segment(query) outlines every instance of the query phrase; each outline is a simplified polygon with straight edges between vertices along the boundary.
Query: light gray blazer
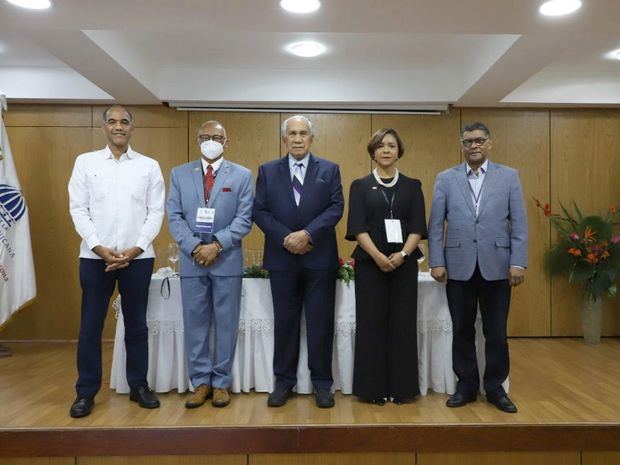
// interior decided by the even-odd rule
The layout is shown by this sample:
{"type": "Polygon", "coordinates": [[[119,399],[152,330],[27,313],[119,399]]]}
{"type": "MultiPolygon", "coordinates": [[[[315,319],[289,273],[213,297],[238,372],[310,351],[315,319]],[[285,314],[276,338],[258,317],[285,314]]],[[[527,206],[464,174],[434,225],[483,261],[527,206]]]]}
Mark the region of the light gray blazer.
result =
{"type": "Polygon", "coordinates": [[[210,273],[216,276],[241,276],[243,267],[242,238],[250,232],[252,224],[252,209],[253,201],[251,170],[224,159],[218,171],[208,205],[205,205],[202,163],[198,160],[173,168],[171,175],[170,188],[166,205],[170,232],[179,245],[180,251],[180,273],[182,277],[191,277],[202,276],[210,273]],[[223,249],[217,262],[208,268],[195,264],[190,254],[199,243],[211,243],[216,237],[223,249]],[[195,231],[196,212],[199,207],[215,208],[214,234],[199,233],[195,231]]]}
{"type": "Polygon", "coordinates": [[[476,216],[466,172],[466,163],[461,164],[439,173],[435,183],[428,229],[429,263],[430,267],[446,266],[449,279],[464,281],[470,279],[478,262],[482,276],[487,280],[507,279],[509,266],[513,265],[527,267],[527,221],[523,195],[517,171],[512,168],[489,162],[482,189],[478,216],[476,216]]]}

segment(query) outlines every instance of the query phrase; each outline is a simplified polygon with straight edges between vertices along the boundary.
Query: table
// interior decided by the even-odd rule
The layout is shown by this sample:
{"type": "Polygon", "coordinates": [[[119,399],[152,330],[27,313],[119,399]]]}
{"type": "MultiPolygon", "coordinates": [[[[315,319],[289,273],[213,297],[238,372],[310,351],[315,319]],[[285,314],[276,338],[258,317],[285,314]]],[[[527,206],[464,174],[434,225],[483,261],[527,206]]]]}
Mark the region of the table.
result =
{"type": "MultiPolygon", "coordinates": [[[[192,388],[189,382],[184,347],[180,279],[155,273],[150,283],[147,323],[149,330],[149,360],[148,383],[156,392],[185,391],[192,388]]],[[[239,330],[233,369],[232,392],[270,392],[274,385],[272,365],[274,347],[273,340],[273,310],[269,279],[243,278],[239,330]]],[[[452,324],[447,304],[444,285],[435,282],[428,273],[419,273],[417,333],[419,384],[422,396],[430,389],[436,392],[451,394],[455,392],[456,378],[452,370],[452,324]]],[[[338,280],[336,288],[335,326],[333,363],[334,389],[346,394],[352,394],[354,348],[355,342],[355,299],[354,282],[347,284],[338,280]]],[[[117,312],[117,320],[110,387],[120,393],[129,393],[125,371],[124,326],[119,298],[113,305],[117,312]]],[[[307,349],[304,318],[302,320],[299,366],[297,370],[298,382],[295,390],[299,393],[313,393],[307,364],[307,349]]],[[[479,314],[476,325],[479,368],[484,369],[484,345],[479,314]]],[[[508,379],[504,385],[508,390],[508,379]]]]}

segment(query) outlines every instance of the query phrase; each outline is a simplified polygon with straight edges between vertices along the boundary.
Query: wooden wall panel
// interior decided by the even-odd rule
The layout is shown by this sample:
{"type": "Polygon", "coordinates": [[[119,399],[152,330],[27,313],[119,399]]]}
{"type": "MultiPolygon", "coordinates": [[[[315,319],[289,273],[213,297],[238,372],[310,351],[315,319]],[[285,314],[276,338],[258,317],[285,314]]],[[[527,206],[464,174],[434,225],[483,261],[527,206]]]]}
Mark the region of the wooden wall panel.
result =
{"type": "MultiPolygon", "coordinates": [[[[450,115],[438,116],[311,114],[316,133],[313,151],[340,164],[346,201],[351,180],[368,174],[371,166],[365,148],[372,131],[389,125],[398,129],[405,141],[406,155],[399,163],[403,172],[421,179],[428,207],[435,176],[441,170],[459,162],[458,133],[461,123],[479,119],[489,125],[494,135],[493,160],[519,169],[528,209],[530,240],[530,261],[526,283],[514,292],[510,326],[510,335],[546,336],[580,335],[580,289],[567,286],[565,278],[558,278],[552,283],[542,272],[542,257],[552,233],[548,222],[533,206],[532,197],[552,200],[556,210],[559,202],[578,201],[584,210],[601,212],[610,204],[620,204],[620,154],[620,110],[568,110],[454,109],[450,115]]],[[[75,158],[80,153],[102,147],[106,141],[98,128],[101,106],[37,105],[14,105],[4,114],[22,186],[30,207],[30,217],[40,296],[33,305],[19,314],[1,334],[2,339],[72,339],[77,336],[80,297],[77,256],[79,240],[69,216],[67,186],[75,158]]],[[[198,125],[207,119],[218,119],[226,126],[230,139],[226,157],[251,168],[255,176],[260,164],[282,155],[285,151],[280,142],[279,125],[290,114],[268,113],[183,112],[161,106],[131,107],[136,123],[132,147],[159,160],[167,185],[171,168],[200,156],[194,136],[198,125]]],[[[604,335],[620,335],[620,300],[605,300],[604,335]]],[[[337,229],[341,256],[348,256],[355,245],[344,240],[347,212],[337,229]]],[[[262,250],[263,237],[256,227],[244,243],[244,248],[262,250]]],[[[160,250],[172,240],[165,224],[155,246],[160,250]]],[[[111,320],[105,332],[106,337],[112,337],[111,320]]]]}
{"type": "Polygon", "coordinates": [[[17,170],[28,207],[38,292],[36,300],[31,306],[21,312],[1,334],[4,339],[72,339],[77,337],[79,322],[81,294],[79,288],[78,269],[79,239],[70,217],[67,185],[72,172],[74,161],[77,155],[91,149],[91,128],[33,127],[14,127],[7,129],[17,170]]]}
{"type": "Polygon", "coordinates": [[[581,465],[605,465],[620,464],[620,452],[602,452],[584,451],[583,453],[581,465]]]}
{"type": "Polygon", "coordinates": [[[22,458],[0,458],[0,465],[75,465],[75,457],[24,457],[22,458]]]}
{"type": "MultiPolygon", "coordinates": [[[[609,205],[620,206],[620,121],[620,110],[551,110],[551,203],[553,211],[558,211],[560,201],[567,206],[574,200],[585,214],[604,214],[609,205]]],[[[567,278],[562,276],[552,279],[552,335],[556,336],[581,335],[581,287],[567,284],[567,278]]],[[[620,299],[604,299],[603,335],[620,335],[620,299]]]]}
{"type": "MultiPolygon", "coordinates": [[[[353,180],[367,175],[370,171],[370,160],[366,151],[366,146],[371,134],[370,129],[371,123],[370,115],[330,114],[307,114],[313,125],[314,138],[311,151],[321,157],[339,164],[340,168],[345,206],[343,217],[336,227],[336,232],[338,243],[338,250],[341,257],[350,257],[356,243],[345,240],[348,209],[349,188],[353,180]]],[[[281,123],[294,114],[281,114],[281,123]]],[[[281,156],[287,155],[287,151],[283,143],[281,146],[281,156]]]]}
{"type": "Polygon", "coordinates": [[[508,465],[580,465],[580,453],[576,451],[574,452],[504,452],[482,453],[421,453],[417,454],[417,465],[493,465],[497,464],[508,465]]]}
{"type": "MultiPolygon", "coordinates": [[[[168,128],[187,128],[188,112],[178,110],[161,105],[162,106],[127,106],[134,119],[134,124],[136,128],[153,128],[157,127],[168,128]]],[[[101,125],[102,113],[110,105],[96,106],[92,107],[92,126],[97,127],[101,125]]]]}
{"type": "MultiPolygon", "coordinates": [[[[399,170],[407,175],[421,180],[426,206],[426,220],[429,215],[435,178],[438,173],[460,162],[459,136],[460,124],[460,109],[447,115],[436,116],[430,115],[372,115],[372,133],[382,128],[391,127],[396,129],[403,140],[405,148],[405,153],[398,163],[399,170]]],[[[428,270],[428,262],[426,259],[421,266],[421,270],[428,270]]],[[[428,255],[427,241],[423,241],[424,252],[428,255]]]]}
{"type": "Polygon", "coordinates": [[[415,453],[335,453],[333,454],[259,454],[249,455],[249,461],[248,465],[416,465],[415,453]]]}
{"type": "Polygon", "coordinates": [[[99,457],[77,457],[76,461],[76,465],[182,465],[247,465],[247,455],[220,455],[188,456],[137,456],[99,457]]]}
{"type": "Polygon", "coordinates": [[[2,112],[7,127],[15,126],[16,127],[91,127],[91,106],[63,105],[40,105],[10,104],[8,112],[2,112]]]}
{"type": "Polygon", "coordinates": [[[543,199],[547,197],[549,189],[549,114],[547,110],[462,109],[462,126],[477,120],[489,126],[493,140],[493,145],[489,160],[512,167],[518,170],[522,186],[527,213],[529,238],[528,251],[528,266],[525,283],[518,288],[513,289],[509,319],[509,336],[550,336],[550,283],[543,270],[542,258],[549,245],[549,223],[536,208],[533,202],[532,197],[543,199]]]}
{"type": "MultiPolygon", "coordinates": [[[[188,136],[189,142],[189,160],[197,160],[201,156],[196,137],[197,131],[201,124],[210,120],[217,120],[226,128],[228,141],[225,151],[224,157],[247,168],[252,171],[254,187],[259,165],[278,157],[279,147],[279,113],[262,113],[202,112],[190,112],[188,136]]],[[[257,226],[253,225],[252,230],[243,241],[243,250],[258,251],[262,254],[264,241],[263,234],[257,226]]]]}

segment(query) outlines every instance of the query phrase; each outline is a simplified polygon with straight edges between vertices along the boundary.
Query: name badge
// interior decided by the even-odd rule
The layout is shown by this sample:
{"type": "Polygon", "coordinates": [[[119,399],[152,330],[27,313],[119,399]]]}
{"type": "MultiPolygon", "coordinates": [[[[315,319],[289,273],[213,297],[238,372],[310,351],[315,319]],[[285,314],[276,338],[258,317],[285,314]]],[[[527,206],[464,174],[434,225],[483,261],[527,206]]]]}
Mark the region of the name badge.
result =
{"type": "Polygon", "coordinates": [[[388,243],[403,243],[401,224],[400,220],[396,219],[385,219],[385,225],[386,235],[388,243]]]}
{"type": "Polygon", "coordinates": [[[196,218],[195,227],[195,231],[201,233],[213,233],[214,222],[215,216],[215,208],[198,208],[196,218]]]}

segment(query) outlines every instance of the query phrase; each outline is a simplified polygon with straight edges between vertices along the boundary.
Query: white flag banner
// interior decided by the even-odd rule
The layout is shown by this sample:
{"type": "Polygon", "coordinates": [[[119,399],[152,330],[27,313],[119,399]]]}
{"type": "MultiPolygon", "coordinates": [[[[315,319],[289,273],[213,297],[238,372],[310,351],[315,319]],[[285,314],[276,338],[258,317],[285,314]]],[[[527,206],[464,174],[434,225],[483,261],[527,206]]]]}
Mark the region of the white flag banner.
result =
{"type": "MultiPolygon", "coordinates": [[[[11,152],[8,137],[3,118],[0,118],[0,249],[0,328],[17,311],[36,296],[36,285],[29,226],[28,210],[20,186],[11,152]]],[[[0,113],[6,109],[6,98],[0,93],[0,113]]]]}

